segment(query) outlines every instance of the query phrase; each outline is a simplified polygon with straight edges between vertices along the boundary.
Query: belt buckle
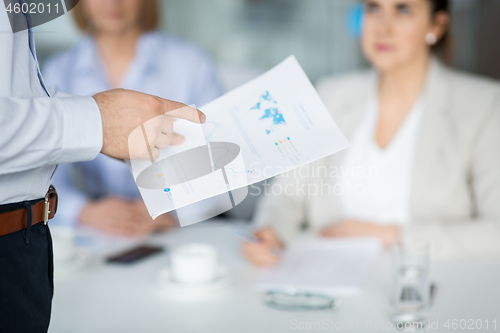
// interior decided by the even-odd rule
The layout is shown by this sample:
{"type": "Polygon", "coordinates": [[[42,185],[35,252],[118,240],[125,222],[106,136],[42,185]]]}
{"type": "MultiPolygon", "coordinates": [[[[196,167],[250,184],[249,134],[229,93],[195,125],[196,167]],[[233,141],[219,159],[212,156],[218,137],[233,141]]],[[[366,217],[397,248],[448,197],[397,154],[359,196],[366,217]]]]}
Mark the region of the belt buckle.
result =
{"type": "Polygon", "coordinates": [[[49,218],[50,210],[49,196],[49,192],[46,193],[44,200],[44,220],[43,218],[44,225],[47,225],[49,218]]]}

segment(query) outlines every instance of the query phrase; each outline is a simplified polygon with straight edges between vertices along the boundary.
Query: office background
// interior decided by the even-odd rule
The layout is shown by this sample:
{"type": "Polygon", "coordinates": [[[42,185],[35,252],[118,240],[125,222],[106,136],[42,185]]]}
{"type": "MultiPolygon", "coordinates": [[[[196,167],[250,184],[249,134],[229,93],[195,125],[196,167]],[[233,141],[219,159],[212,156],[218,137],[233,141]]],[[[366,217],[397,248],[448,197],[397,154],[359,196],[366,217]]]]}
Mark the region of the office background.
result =
{"type": "MultiPolygon", "coordinates": [[[[226,89],[232,89],[272,67],[291,54],[295,55],[312,81],[327,75],[340,73],[367,66],[361,54],[358,40],[360,16],[360,0],[161,0],[162,30],[202,45],[217,62],[221,79],[226,89]]],[[[458,68],[494,77],[500,78],[500,41],[496,33],[500,28],[498,19],[500,12],[500,0],[452,0],[452,31],[454,43],[454,57],[452,65],[458,68]]],[[[64,16],[36,28],[37,50],[41,65],[51,53],[68,49],[83,37],[72,21],[71,15],[64,16]]]]}
{"type": "MultiPolygon", "coordinates": [[[[163,17],[162,30],[197,43],[206,49],[216,62],[225,88],[229,90],[249,80],[277,64],[291,54],[295,55],[311,80],[315,82],[322,77],[346,72],[368,66],[362,57],[357,38],[359,31],[359,0],[161,0],[163,17]]],[[[185,327],[194,327],[198,330],[222,332],[221,323],[230,327],[236,321],[238,329],[245,328],[248,332],[259,325],[267,326],[267,330],[276,332],[287,325],[287,315],[273,310],[266,312],[265,307],[258,307],[256,298],[238,290],[235,297],[224,298],[220,301],[202,303],[165,301],[152,292],[151,281],[159,266],[159,261],[153,261],[146,265],[128,271],[112,268],[92,267],[76,278],[60,282],[56,289],[53,326],[55,332],[67,332],[71,326],[88,330],[94,325],[108,328],[128,325],[131,331],[168,327],[170,331],[180,323],[185,327]]],[[[432,267],[433,277],[439,284],[439,294],[435,308],[443,325],[446,318],[472,318],[493,319],[498,298],[498,265],[493,261],[475,262],[468,259],[463,261],[438,262],[432,267]]],[[[452,33],[454,41],[453,67],[500,79],[500,19],[500,0],[452,0],[452,33]]],[[[386,316],[391,283],[388,276],[374,274],[372,288],[363,297],[348,299],[349,306],[343,309],[334,320],[345,320],[357,317],[375,321],[386,316]]],[[[64,16],[36,28],[37,50],[41,65],[51,53],[65,50],[76,44],[83,37],[73,23],[71,15],[64,16]]],[[[227,213],[234,217],[247,218],[251,215],[255,197],[249,195],[244,203],[227,213]]],[[[224,247],[223,257],[239,253],[239,245],[232,247],[224,247]]],[[[184,239],[208,241],[207,230],[201,229],[204,235],[184,239]]],[[[301,318],[324,318],[324,313],[311,312],[301,318]]],[[[171,248],[180,243],[176,234],[167,245],[171,248]]],[[[180,232],[190,232],[187,227],[180,232]]]]}
{"type": "MultiPolygon", "coordinates": [[[[254,78],[276,65],[288,56],[294,54],[313,83],[325,76],[338,74],[369,66],[362,55],[359,43],[362,9],[362,0],[160,0],[162,15],[161,30],[201,45],[215,60],[224,90],[229,91],[254,78]]],[[[500,29],[500,0],[451,0],[452,10],[451,32],[453,41],[453,57],[451,65],[456,68],[500,79],[500,40],[496,34],[500,29]]],[[[35,28],[37,52],[42,69],[47,57],[56,52],[69,49],[84,37],[73,22],[72,15],[65,15],[35,28]]],[[[251,219],[259,190],[251,186],[249,196],[237,207],[226,213],[230,217],[251,219]]],[[[262,183],[256,185],[262,188],[262,183]]]]}

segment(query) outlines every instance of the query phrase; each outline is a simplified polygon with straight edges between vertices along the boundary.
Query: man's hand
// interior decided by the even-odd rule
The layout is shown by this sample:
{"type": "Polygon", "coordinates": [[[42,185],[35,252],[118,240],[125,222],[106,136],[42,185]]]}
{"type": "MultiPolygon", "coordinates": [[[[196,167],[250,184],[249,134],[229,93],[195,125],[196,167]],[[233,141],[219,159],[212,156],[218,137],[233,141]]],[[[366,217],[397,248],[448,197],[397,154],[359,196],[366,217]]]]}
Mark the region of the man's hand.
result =
{"type": "Polygon", "coordinates": [[[141,199],[133,201],[115,197],[111,197],[89,203],[84,208],[80,214],[79,219],[79,223],[96,229],[106,233],[129,237],[147,235],[160,230],[165,230],[176,226],[175,219],[169,214],[162,215],[153,221],[141,199]]]}
{"type": "Polygon", "coordinates": [[[202,112],[184,104],[137,92],[123,89],[117,89],[99,93],[93,96],[101,112],[103,127],[103,146],[101,153],[119,159],[133,159],[156,160],[159,155],[159,151],[166,148],[171,144],[178,144],[183,142],[184,138],[173,132],[173,124],[174,118],[185,119],[195,123],[203,123],[206,118],[202,112]]]}
{"type": "Polygon", "coordinates": [[[332,225],[324,229],[321,233],[321,237],[375,237],[380,239],[386,247],[388,247],[395,243],[399,238],[399,228],[394,225],[381,225],[353,220],[347,220],[342,222],[332,225]]]}

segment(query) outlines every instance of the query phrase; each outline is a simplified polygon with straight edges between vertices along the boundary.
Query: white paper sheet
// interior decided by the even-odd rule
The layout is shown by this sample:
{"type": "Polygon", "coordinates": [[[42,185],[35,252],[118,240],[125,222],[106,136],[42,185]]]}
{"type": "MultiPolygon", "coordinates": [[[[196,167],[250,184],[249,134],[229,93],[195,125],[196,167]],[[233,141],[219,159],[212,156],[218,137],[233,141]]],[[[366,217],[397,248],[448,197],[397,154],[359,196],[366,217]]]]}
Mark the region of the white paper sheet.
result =
{"type": "MultiPolygon", "coordinates": [[[[153,172],[162,175],[161,166],[162,159],[194,147],[204,145],[208,142],[228,142],[239,146],[238,155],[229,163],[219,166],[217,160],[212,161],[213,172],[202,177],[163,189],[155,188],[145,188],[138,182],[139,189],[149,211],[153,217],[232,190],[238,189],[269,178],[330,155],[348,147],[348,142],[337,126],[295,58],[291,56],[274,68],[256,79],[199,108],[207,115],[207,121],[203,126],[179,120],[174,123],[174,129],[188,138],[183,145],[168,148],[162,152],[153,172]]],[[[135,180],[147,168],[153,165],[149,161],[131,161],[129,163],[135,180]]],[[[221,213],[227,210],[228,205],[226,201],[219,209],[221,213]]],[[[232,195],[241,202],[244,197],[246,192],[242,195],[232,195]]]]}
{"type": "Polygon", "coordinates": [[[359,238],[333,240],[317,238],[317,239],[301,240],[290,244],[283,254],[280,262],[277,266],[262,270],[259,274],[255,283],[256,290],[286,289],[290,288],[302,291],[319,292],[334,295],[356,294],[360,292],[367,277],[382,250],[382,245],[377,239],[359,238]]]}

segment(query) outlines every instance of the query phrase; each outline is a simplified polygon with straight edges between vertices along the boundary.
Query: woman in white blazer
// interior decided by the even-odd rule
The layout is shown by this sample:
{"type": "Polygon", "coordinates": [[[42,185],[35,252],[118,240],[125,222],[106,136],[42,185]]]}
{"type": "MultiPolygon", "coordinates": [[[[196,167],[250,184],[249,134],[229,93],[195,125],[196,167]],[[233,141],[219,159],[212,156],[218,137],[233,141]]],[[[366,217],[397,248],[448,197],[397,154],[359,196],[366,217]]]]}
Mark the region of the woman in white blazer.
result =
{"type": "Polygon", "coordinates": [[[363,236],[380,238],[387,247],[404,237],[416,237],[431,242],[431,251],[434,257],[482,254],[500,254],[500,85],[493,81],[458,72],[443,65],[432,53],[445,45],[448,22],[448,0],[366,0],[362,44],[363,52],[375,69],[323,80],[318,85],[318,91],[335,120],[352,145],[349,149],[276,179],[268,189],[259,206],[255,222],[260,229],[257,233],[261,240],[259,245],[244,244],[244,254],[255,264],[265,266],[279,261],[271,249],[300,236],[344,237],[363,236]]]}

